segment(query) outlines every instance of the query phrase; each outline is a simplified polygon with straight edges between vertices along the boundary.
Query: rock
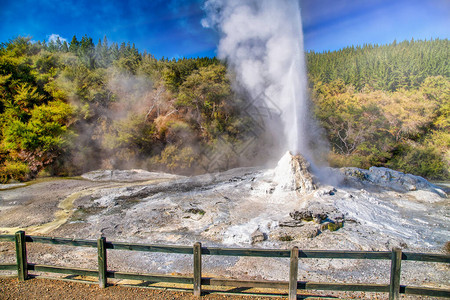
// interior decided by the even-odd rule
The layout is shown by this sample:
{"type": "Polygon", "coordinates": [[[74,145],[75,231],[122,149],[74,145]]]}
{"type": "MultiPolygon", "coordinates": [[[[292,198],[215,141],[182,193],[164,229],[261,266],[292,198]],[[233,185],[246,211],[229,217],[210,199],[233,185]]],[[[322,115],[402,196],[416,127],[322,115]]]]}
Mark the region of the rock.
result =
{"type": "Polygon", "coordinates": [[[446,193],[440,188],[432,184],[422,177],[404,173],[387,168],[381,167],[372,167],[368,170],[351,167],[347,167],[345,168],[341,168],[341,172],[348,178],[353,178],[361,182],[369,182],[375,185],[401,192],[406,192],[419,190],[427,190],[435,193],[444,198],[447,197],[446,193]]]}
{"type": "Polygon", "coordinates": [[[323,212],[315,212],[307,209],[303,209],[303,210],[294,211],[289,214],[292,219],[299,221],[315,221],[316,223],[320,223],[327,218],[327,214],[323,212]]]}
{"type": "Polygon", "coordinates": [[[256,231],[251,234],[251,244],[255,244],[259,242],[266,240],[266,235],[260,231],[259,227],[256,231]]]}
{"type": "Polygon", "coordinates": [[[319,225],[321,226],[319,227],[321,231],[327,230],[328,229],[328,225],[332,223],[330,222],[325,222],[319,225]]]}
{"type": "Polygon", "coordinates": [[[299,221],[295,220],[290,220],[288,221],[284,221],[280,222],[279,226],[282,227],[299,227],[303,226],[302,222],[300,219],[299,221]]]}
{"type": "Polygon", "coordinates": [[[295,221],[291,221],[292,223],[296,222],[306,224],[313,224],[311,221],[319,225],[319,229],[323,230],[328,229],[332,231],[339,229],[342,225],[344,221],[344,215],[340,212],[334,207],[329,205],[324,205],[320,203],[316,202],[308,202],[307,208],[305,208],[293,211],[288,215],[295,221]]]}
{"type": "Polygon", "coordinates": [[[306,233],[306,237],[311,239],[314,238],[319,235],[321,231],[320,232],[319,228],[310,228],[306,233]]]}
{"type": "Polygon", "coordinates": [[[327,218],[327,215],[325,214],[314,214],[313,217],[313,221],[318,224],[320,224],[323,220],[327,218]]]}
{"type": "Polygon", "coordinates": [[[292,212],[289,214],[292,219],[300,221],[304,220],[307,221],[312,221],[312,212],[308,210],[298,210],[300,211],[296,211],[292,212]]]}
{"type": "Polygon", "coordinates": [[[315,184],[316,179],[315,178],[310,171],[310,165],[304,157],[300,155],[293,155],[288,151],[279,161],[276,168],[274,172],[274,176],[273,180],[276,185],[276,191],[296,191],[302,194],[304,194],[317,189],[316,182],[315,184]]]}
{"type": "Polygon", "coordinates": [[[341,222],[336,222],[334,223],[330,222],[327,226],[327,228],[328,230],[334,232],[332,231],[336,231],[343,227],[343,223],[341,222]]]}

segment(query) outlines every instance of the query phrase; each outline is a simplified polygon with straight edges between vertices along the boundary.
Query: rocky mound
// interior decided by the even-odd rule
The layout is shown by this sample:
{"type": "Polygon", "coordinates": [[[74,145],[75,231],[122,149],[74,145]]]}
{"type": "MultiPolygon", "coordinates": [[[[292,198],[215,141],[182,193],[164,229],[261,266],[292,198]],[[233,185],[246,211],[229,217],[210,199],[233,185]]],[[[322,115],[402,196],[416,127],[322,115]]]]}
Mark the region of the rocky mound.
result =
{"type": "Polygon", "coordinates": [[[274,171],[274,175],[273,182],[276,186],[275,191],[296,191],[302,194],[310,192],[316,189],[316,180],[310,169],[310,164],[302,155],[293,155],[288,151],[279,161],[274,171]]]}
{"type": "Polygon", "coordinates": [[[345,168],[341,168],[341,171],[346,178],[355,181],[363,183],[370,183],[381,187],[400,192],[407,192],[421,190],[425,190],[433,192],[445,198],[447,197],[445,191],[429,182],[425,178],[415,175],[402,173],[402,172],[382,167],[371,167],[369,170],[352,167],[347,167],[345,168]]]}

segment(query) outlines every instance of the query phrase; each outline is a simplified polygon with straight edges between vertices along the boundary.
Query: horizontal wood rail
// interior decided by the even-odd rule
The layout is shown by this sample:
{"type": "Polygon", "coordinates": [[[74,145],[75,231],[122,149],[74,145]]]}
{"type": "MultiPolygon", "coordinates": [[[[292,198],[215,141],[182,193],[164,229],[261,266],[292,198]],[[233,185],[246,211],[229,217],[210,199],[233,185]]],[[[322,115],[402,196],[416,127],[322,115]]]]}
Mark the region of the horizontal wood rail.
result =
{"type": "Polygon", "coordinates": [[[89,240],[34,236],[27,236],[22,230],[13,235],[0,235],[0,241],[16,243],[16,264],[0,264],[0,270],[17,270],[19,279],[25,281],[28,277],[28,271],[88,276],[98,278],[100,287],[107,287],[107,278],[138,280],[154,283],[161,282],[193,285],[194,295],[201,296],[203,286],[227,286],[239,288],[268,288],[289,291],[289,299],[297,299],[297,290],[321,290],[370,292],[389,293],[389,299],[399,299],[399,294],[409,294],[450,298],[450,289],[441,289],[400,285],[401,261],[414,261],[444,263],[450,263],[450,255],[422,253],[402,252],[399,248],[391,251],[340,251],[318,250],[301,250],[296,247],[289,250],[206,247],[197,242],[192,246],[179,246],[125,243],[107,241],[103,236],[97,240],[89,240]],[[390,284],[348,283],[328,283],[301,281],[297,281],[298,263],[302,259],[350,259],[391,260],[390,284]],[[210,278],[202,277],[202,255],[227,256],[239,256],[290,258],[290,281],[245,280],[222,278],[210,278]],[[179,276],[120,272],[107,269],[107,250],[121,250],[181,254],[193,255],[193,276],[179,276]],[[41,243],[46,244],[98,248],[98,270],[42,265],[27,262],[26,243],[41,243]]]}
{"type": "Polygon", "coordinates": [[[17,265],[16,263],[14,264],[0,264],[0,270],[17,270],[17,265]]]}

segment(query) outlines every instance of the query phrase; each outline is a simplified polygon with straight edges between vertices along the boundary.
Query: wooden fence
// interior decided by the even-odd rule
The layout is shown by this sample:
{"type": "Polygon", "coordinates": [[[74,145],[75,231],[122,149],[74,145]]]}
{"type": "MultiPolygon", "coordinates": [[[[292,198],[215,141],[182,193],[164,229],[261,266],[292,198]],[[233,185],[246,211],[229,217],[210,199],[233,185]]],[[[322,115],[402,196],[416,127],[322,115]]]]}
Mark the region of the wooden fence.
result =
{"type": "Polygon", "coordinates": [[[346,291],[381,292],[389,293],[389,299],[399,299],[400,293],[450,298],[450,290],[424,287],[405,286],[400,284],[401,265],[402,261],[412,261],[450,263],[450,255],[403,252],[397,248],[390,251],[373,252],[369,251],[338,251],[316,250],[299,250],[296,246],[289,250],[263,249],[240,249],[209,247],[204,247],[199,243],[195,243],[193,247],[157,245],[133,244],[107,241],[103,236],[97,240],[81,240],[36,236],[27,236],[24,231],[20,231],[13,235],[0,235],[0,241],[6,241],[15,242],[16,256],[17,260],[16,264],[0,264],[0,270],[17,270],[19,280],[23,281],[28,278],[28,271],[44,272],[91,276],[98,277],[99,287],[106,288],[108,278],[124,279],[187,284],[192,284],[194,295],[200,297],[202,292],[202,286],[227,286],[241,288],[260,288],[283,289],[289,291],[289,300],[296,299],[298,290],[323,290],[346,291]],[[390,284],[321,283],[298,281],[298,260],[307,258],[389,260],[391,261],[390,284]],[[290,258],[289,281],[238,280],[234,279],[202,277],[202,255],[269,257],[290,258]],[[193,255],[193,276],[175,276],[155,274],[143,274],[114,271],[107,269],[107,249],[184,254],[193,255]],[[27,243],[39,243],[98,248],[98,270],[41,265],[27,262],[27,243]]]}

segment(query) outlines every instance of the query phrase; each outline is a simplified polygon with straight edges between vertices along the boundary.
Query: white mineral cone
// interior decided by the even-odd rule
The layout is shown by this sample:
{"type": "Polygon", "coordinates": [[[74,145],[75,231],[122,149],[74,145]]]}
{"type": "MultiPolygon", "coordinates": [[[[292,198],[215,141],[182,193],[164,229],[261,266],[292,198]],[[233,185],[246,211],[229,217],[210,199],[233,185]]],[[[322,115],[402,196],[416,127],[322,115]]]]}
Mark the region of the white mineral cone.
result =
{"type": "Polygon", "coordinates": [[[306,193],[314,190],[317,188],[315,182],[315,177],[311,174],[309,169],[310,165],[304,157],[300,155],[293,155],[288,151],[279,161],[276,168],[275,168],[273,181],[277,184],[276,191],[296,191],[302,193],[306,193]]]}

